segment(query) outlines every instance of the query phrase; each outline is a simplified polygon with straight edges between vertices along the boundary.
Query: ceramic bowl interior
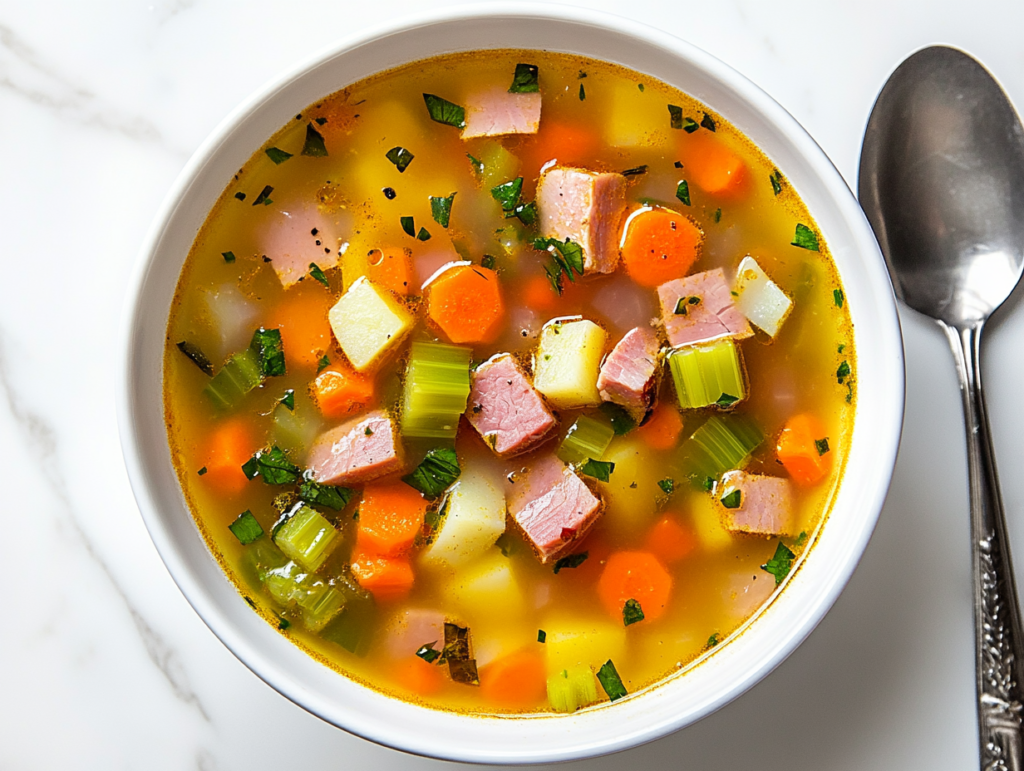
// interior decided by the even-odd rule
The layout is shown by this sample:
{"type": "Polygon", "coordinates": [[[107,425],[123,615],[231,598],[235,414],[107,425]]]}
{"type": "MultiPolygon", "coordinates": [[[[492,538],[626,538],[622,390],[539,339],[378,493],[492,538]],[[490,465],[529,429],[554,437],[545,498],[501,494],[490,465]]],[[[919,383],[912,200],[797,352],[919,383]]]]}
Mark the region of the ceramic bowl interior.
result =
{"type": "Polygon", "coordinates": [[[903,404],[902,344],[891,288],[875,240],[851,192],[822,151],[790,115],[753,84],[721,62],[674,37],[642,25],[587,10],[525,4],[509,6],[487,4],[414,19],[346,41],[267,86],[226,119],[189,162],[167,197],[146,243],[126,305],[119,410],[123,448],[131,482],[147,527],[174,580],[201,617],[235,655],[276,690],[324,720],[381,744],[433,757],[487,763],[533,763],[580,758],[628,748],[692,723],[742,693],[778,665],[821,620],[849,578],[868,541],[887,491],[900,435],[903,404]],[[854,434],[845,475],[829,519],[807,559],[769,608],[746,625],[744,631],[688,672],[614,704],[567,716],[485,718],[435,711],[387,697],[323,667],[252,612],[212,559],[186,506],[171,462],[162,407],[162,360],[168,314],[180,268],[205,217],[231,176],[278,128],[313,101],[373,74],[412,61],[445,53],[486,48],[533,48],[580,54],[621,64],[686,91],[724,116],[762,148],[804,199],[831,249],[844,283],[858,350],[858,393],[854,434]]]}

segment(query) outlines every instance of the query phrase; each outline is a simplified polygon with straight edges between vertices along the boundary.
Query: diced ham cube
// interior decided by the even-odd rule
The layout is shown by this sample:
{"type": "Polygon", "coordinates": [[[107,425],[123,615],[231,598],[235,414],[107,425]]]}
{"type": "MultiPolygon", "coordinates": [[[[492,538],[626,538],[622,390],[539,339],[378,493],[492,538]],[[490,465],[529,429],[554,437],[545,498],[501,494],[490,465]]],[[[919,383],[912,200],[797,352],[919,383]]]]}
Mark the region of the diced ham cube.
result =
{"type": "Polygon", "coordinates": [[[388,626],[385,634],[381,636],[386,642],[386,649],[392,658],[400,659],[413,656],[420,647],[436,642],[435,648],[439,651],[444,647],[444,630],[445,616],[439,611],[420,608],[410,608],[401,612],[388,626]]]}
{"type": "Polygon", "coordinates": [[[542,100],[540,92],[526,93],[510,93],[504,87],[496,87],[474,93],[465,99],[466,114],[462,137],[464,139],[515,134],[535,134],[538,130],[542,100]]]}
{"type": "Polygon", "coordinates": [[[615,270],[619,256],[618,244],[620,227],[626,206],[625,196],[626,178],[619,173],[601,173],[572,168],[555,167],[543,173],[538,181],[536,199],[539,212],[541,234],[563,240],[570,238],[584,249],[584,273],[608,273],[615,270]]]}
{"type": "Polygon", "coordinates": [[[377,410],[327,431],[315,440],[309,454],[307,464],[314,480],[322,484],[359,484],[400,470],[404,467],[396,428],[391,418],[382,411],[377,410]]]}
{"type": "Polygon", "coordinates": [[[274,205],[269,222],[262,228],[258,242],[263,254],[270,262],[284,288],[294,285],[308,273],[310,264],[314,263],[323,270],[336,267],[340,256],[338,252],[339,236],[338,227],[314,205],[302,205],[287,209],[274,205]]]}
{"type": "Polygon", "coordinates": [[[789,479],[751,474],[737,470],[724,474],[716,492],[716,498],[727,501],[737,490],[740,494],[738,505],[732,508],[723,505],[724,514],[723,523],[729,531],[768,535],[792,535],[794,520],[794,512],[792,485],[789,479]]]}
{"type": "Polygon", "coordinates": [[[613,349],[602,365],[597,384],[602,399],[622,406],[639,423],[650,406],[654,395],[658,358],[659,342],[655,333],[649,327],[636,327],[628,332],[613,349]]]}
{"type": "Polygon", "coordinates": [[[508,354],[499,354],[480,365],[472,375],[472,384],[466,416],[471,424],[499,456],[506,457],[524,452],[546,438],[556,426],[556,420],[513,357],[508,354]]]}
{"type": "Polygon", "coordinates": [[[719,268],[673,280],[659,286],[658,290],[662,319],[670,344],[676,348],[731,336],[740,340],[753,334],[748,321],[735,306],[723,270],[719,268]]]}
{"type": "Polygon", "coordinates": [[[509,500],[509,512],[539,557],[542,564],[552,562],[572,549],[575,543],[584,537],[603,511],[602,500],[594,495],[575,472],[552,455],[539,460],[523,474],[516,477],[509,500]]]}

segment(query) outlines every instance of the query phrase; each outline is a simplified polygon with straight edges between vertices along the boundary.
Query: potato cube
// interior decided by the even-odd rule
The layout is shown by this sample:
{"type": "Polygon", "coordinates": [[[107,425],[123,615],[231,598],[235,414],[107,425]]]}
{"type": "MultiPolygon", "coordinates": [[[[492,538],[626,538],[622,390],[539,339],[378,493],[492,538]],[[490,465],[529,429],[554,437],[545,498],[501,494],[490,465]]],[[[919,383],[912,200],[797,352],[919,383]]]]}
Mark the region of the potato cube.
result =
{"type": "Polygon", "coordinates": [[[672,474],[667,473],[657,454],[642,440],[630,437],[616,437],[603,456],[603,460],[615,463],[615,469],[608,482],[600,485],[606,505],[603,527],[615,537],[627,539],[634,533],[641,532],[652,523],[658,502],[664,499],[665,494],[658,486],[658,481],[672,474]]]}
{"type": "Polygon", "coordinates": [[[423,554],[422,561],[425,565],[457,568],[480,556],[490,548],[504,531],[506,523],[506,505],[499,481],[478,470],[471,469],[463,472],[448,496],[447,510],[436,537],[423,554]]]}
{"type": "Polygon", "coordinates": [[[396,346],[413,327],[414,317],[384,290],[377,289],[366,277],[357,280],[329,311],[329,321],[337,341],[357,372],[366,370],[396,346]]]}
{"type": "Polygon", "coordinates": [[[720,511],[710,493],[694,492],[685,501],[689,505],[691,520],[698,539],[707,551],[716,552],[725,549],[733,542],[734,536],[725,528],[720,511]]]}
{"type": "Polygon", "coordinates": [[[609,659],[622,660],[626,649],[626,632],[623,626],[603,618],[565,618],[561,616],[543,620],[542,627],[546,632],[545,650],[549,674],[580,665],[596,669],[609,659]]]}
{"type": "Polygon", "coordinates": [[[601,399],[597,386],[600,365],[606,344],[606,332],[594,322],[584,319],[560,320],[556,319],[547,323],[542,330],[538,347],[534,357],[534,386],[556,407],[570,409],[599,404],[601,399]]]}
{"type": "Polygon", "coordinates": [[[739,264],[733,289],[736,305],[749,321],[772,337],[777,334],[792,306],[792,302],[766,274],[753,257],[747,255],[739,264]]]}
{"type": "Polygon", "coordinates": [[[643,148],[667,144],[669,139],[669,121],[664,101],[655,89],[641,90],[634,82],[623,81],[612,85],[610,89],[608,117],[604,122],[605,138],[609,144],[616,147],[643,148]]]}
{"type": "Polygon", "coordinates": [[[492,548],[481,558],[455,573],[449,581],[445,593],[445,598],[474,625],[506,624],[525,609],[525,601],[519,584],[511,568],[509,560],[496,548],[492,548]]]}

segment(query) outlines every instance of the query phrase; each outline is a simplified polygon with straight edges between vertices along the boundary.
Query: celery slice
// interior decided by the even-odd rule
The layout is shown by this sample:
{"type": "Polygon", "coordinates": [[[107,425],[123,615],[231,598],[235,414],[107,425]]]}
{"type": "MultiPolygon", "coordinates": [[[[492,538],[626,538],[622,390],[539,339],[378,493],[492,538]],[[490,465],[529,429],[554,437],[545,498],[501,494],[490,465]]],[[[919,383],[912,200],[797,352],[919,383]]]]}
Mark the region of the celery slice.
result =
{"type": "Polygon", "coordinates": [[[450,439],[455,437],[461,415],[465,411],[470,390],[469,368],[472,355],[472,348],[425,342],[416,342],[412,344],[404,388],[404,405],[401,423],[402,433],[408,437],[450,439]]]}
{"type": "Polygon", "coordinates": [[[265,577],[264,584],[268,592],[277,603],[288,608],[297,606],[301,610],[303,624],[312,631],[320,631],[341,611],[345,604],[345,596],[318,577],[302,568],[298,563],[291,561],[284,565],[269,571],[265,577]]]}
{"type": "Polygon", "coordinates": [[[717,480],[724,472],[742,467],[751,454],[764,440],[762,430],[748,418],[739,415],[711,416],[681,447],[684,463],[695,477],[695,481],[702,482],[707,479],[717,480]]]}
{"type": "Polygon", "coordinates": [[[304,452],[308,448],[320,429],[321,422],[313,406],[305,402],[300,402],[293,411],[280,403],[273,409],[272,424],[273,443],[279,446],[284,450],[295,452],[304,452]]]}
{"type": "Polygon", "coordinates": [[[273,536],[274,541],[285,555],[298,562],[308,570],[315,571],[322,565],[338,542],[339,534],[325,518],[315,510],[307,506],[302,506],[283,523],[276,527],[273,536]]]}
{"type": "Polygon", "coordinates": [[[742,400],[746,395],[743,373],[738,349],[730,337],[712,344],[692,346],[674,351],[668,358],[680,407],[684,409],[700,408],[715,404],[725,407],[742,400]]]}
{"type": "Polygon", "coordinates": [[[547,693],[549,701],[556,712],[571,713],[582,707],[594,703],[598,699],[594,675],[588,666],[578,665],[561,671],[549,677],[547,681],[547,693]]]}
{"type": "Polygon", "coordinates": [[[269,572],[286,564],[288,560],[280,550],[271,542],[267,539],[261,538],[244,547],[240,563],[240,571],[248,584],[255,589],[262,586],[269,572]]]}
{"type": "Polygon", "coordinates": [[[358,656],[365,656],[369,651],[373,633],[376,614],[376,607],[371,595],[343,576],[338,576],[335,580],[335,589],[341,592],[345,599],[345,605],[341,612],[320,632],[322,638],[340,646],[358,656]]]}
{"type": "Polygon", "coordinates": [[[224,410],[232,408],[247,394],[263,381],[256,355],[252,350],[248,348],[231,356],[205,387],[204,392],[217,409],[224,410]]]}
{"type": "Polygon", "coordinates": [[[590,460],[601,460],[615,434],[613,427],[605,422],[583,415],[578,418],[568,431],[557,451],[557,457],[566,463],[577,464],[583,464],[590,460]]]}

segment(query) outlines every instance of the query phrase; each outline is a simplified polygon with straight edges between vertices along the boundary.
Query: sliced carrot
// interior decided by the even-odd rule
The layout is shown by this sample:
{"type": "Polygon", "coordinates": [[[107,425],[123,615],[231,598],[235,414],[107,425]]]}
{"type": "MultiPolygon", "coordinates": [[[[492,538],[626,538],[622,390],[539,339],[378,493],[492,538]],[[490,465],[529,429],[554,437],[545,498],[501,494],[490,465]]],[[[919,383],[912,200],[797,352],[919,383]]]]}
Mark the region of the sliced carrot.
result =
{"type": "Polygon", "coordinates": [[[427,301],[429,317],[453,343],[468,343],[489,342],[496,337],[504,322],[504,304],[497,274],[493,270],[473,265],[456,265],[444,271],[429,284],[427,301]]]}
{"type": "Polygon", "coordinates": [[[656,407],[648,421],[638,429],[638,434],[652,449],[661,450],[667,450],[673,448],[677,443],[683,427],[683,422],[678,410],[669,404],[663,402],[656,407]]]}
{"type": "Polygon", "coordinates": [[[392,665],[392,675],[395,682],[406,691],[423,696],[429,696],[438,692],[444,684],[445,678],[443,668],[435,664],[431,664],[417,657],[407,657],[392,665]]]}
{"type": "Polygon", "coordinates": [[[524,282],[521,297],[522,302],[526,307],[538,310],[554,310],[558,304],[558,295],[553,288],[547,276],[533,276],[524,282]]]}
{"type": "Polygon", "coordinates": [[[221,494],[233,496],[243,492],[249,481],[240,467],[249,460],[257,449],[257,439],[248,421],[243,418],[230,418],[217,425],[211,433],[204,463],[206,471],[201,478],[203,482],[221,494]]]}
{"type": "Polygon", "coordinates": [[[608,559],[598,584],[598,593],[605,608],[617,620],[622,621],[624,607],[627,600],[634,599],[639,603],[647,620],[654,620],[664,613],[671,594],[673,581],[671,576],[655,555],[644,551],[621,551],[614,554],[608,559]]]}
{"type": "Polygon", "coordinates": [[[699,257],[704,238],[703,233],[697,225],[686,216],[667,208],[655,207],[651,208],[645,207],[635,211],[626,220],[621,252],[626,271],[636,284],[647,287],[655,287],[668,281],[685,276],[694,262],[699,257]]]}
{"type": "Polygon", "coordinates": [[[691,552],[696,544],[696,536],[692,530],[681,523],[676,515],[668,513],[662,516],[648,532],[645,542],[646,549],[666,563],[677,562],[691,552]]]}
{"type": "Polygon", "coordinates": [[[527,650],[520,650],[495,661],[482,668],[479,675],[481,696],[488,703],[514,708],[528,708],[541,704],[546,696],[546,670],[544,658],[541,654],[527,650]]]}
{"type": "Polygon", "coordinates": [[[375,249],[367,255],[366,275],[375,285],[387,288],[401,296],[408,296],[412,282],[412,273],[411,254],[408,249],[375,249]]]}
{"type": "Polygon", "coordinates": [[[388,557],[361,550],[358,545],[351,558],[350,566],[353,574],[363,589],[372,593],[376,601],[381,602],[400,599],[407,595],[414,583],[414,574],[408,558],[402,557],[388,557]]]}
{"type": "Polygon", "coordinates": [[[317,375],[312,384],[312,394],[322,414],[328,418],[339,418],[360,411],[372,402],[374,395],[374,383],[372,377],[356,372],[345,362],[329,366],[317,375]]]}
{"type": "Polygon", "coordinates": [[[721,140],[706,132],[697,132],[683,139],[683,174],[689,182],[694,183],[706,192],[714,194],[724,194],[736,192],[742,188],[746,176],[746,167],[741,157],[725,145],[721,140]]]}
{"type": "Polygon", "coordinates": [[[359,524],[357,538],[357,548],[365,552],[386,556],[402,555],[410,549],[417,534],[421,531],[428,503],[419,492],[403,482],[387,484],[373,484],[365,486],[359,510],[359,524]]]}
{"type": "Polygon", "coordinates": [[[313,369],[332,344],[332,334],[328,319],[328,312],[332,304],[332,297],[323,286],[308,277],[304,282],[284,293],[284,297],[274,310],[268,326],[280,328],[287,364],[313,369]]]}
{"type": "Polygon", "coordinates": [[[789,419],[780,435],[777,445],[777,457],[793,480],[799,484],[807,486],[815,484],[828,474],[831,467],[832,452],[825,434],[825,429],[817,418],[804,412],[789,419]]]}
{"type": "Polygon", "coordinates": [[[522,161],[521,171],[526,179],[536,177],[544,166],[553,162],[560,166],[582,165],[588,161],[597,148],[598,135],[591,127],[563,123],[542,121],[539,132],[530,139],[518,153],[522,161]]]}

